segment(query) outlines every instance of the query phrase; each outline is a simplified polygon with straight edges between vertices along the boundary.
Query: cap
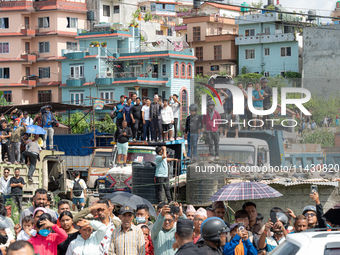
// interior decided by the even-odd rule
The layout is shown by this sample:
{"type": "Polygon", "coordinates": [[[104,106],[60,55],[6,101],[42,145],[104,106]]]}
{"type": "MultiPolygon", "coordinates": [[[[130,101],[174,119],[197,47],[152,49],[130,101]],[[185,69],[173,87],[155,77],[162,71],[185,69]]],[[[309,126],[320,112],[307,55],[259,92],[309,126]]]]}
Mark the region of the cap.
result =
{"type": "Polygon", "coordinates": [[[19,118],[17,118],[14,120],[20,122],[22,120],[19,118]]]}
{"type": "Polygon", "coordinates": [[[158,94],[156,94],[155,93],[154,98],[159,98],[158,94]]]}
{"type": "Polygon", "coordinates": [[[194,207],[192,205],[188,205],[186,211],[187,214],[188,212],[191,213],[195,213],[196,211],[194,207]]]}
{"type": "Polygon", "coordinates": [[[196,212],[194,216],[198,215],[203,216],[207,218],[207,211],[203,208],[201,208],[203,207],[199,208],[196,212]]]}
{"type": "Polygon", "coordinates": [[[194,229],[194,225],[193,221],[192,221],[188,219],[179,219],[176,226],[176,232],[180,232],[185,229],[193,230],[194,229]]]}
{"type": "Polygon", "coordinates": [[[133,209],[131,207],[127,206],[124,206],[120,208],[119,214],[122,215],[128,212],[133,213],[134,213],[133,209]]]}
{"type": "Polygon", "coordinates": [[[38,207],[34,210],[33,215],[34,216],[35,215],[37,211],[44,211],[42,212],[47,213],[47,210],[43,207],[38,207]]]}
{"type": "Polygon", "coordinates": [[[236,227],[239,225],[237,223],[233,223],[230,227],[230,231],[231,231],[236,227]]]}

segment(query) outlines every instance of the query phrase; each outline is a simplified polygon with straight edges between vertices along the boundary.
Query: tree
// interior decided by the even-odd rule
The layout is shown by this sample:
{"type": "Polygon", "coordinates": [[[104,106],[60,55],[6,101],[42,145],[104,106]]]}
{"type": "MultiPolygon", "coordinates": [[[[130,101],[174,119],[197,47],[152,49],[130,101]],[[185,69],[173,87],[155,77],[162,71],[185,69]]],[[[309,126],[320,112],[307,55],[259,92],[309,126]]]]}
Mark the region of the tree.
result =
{"type": "Polygon", "coordinates": [[[74,134],[81,134],[88,133],[90,130],[90,117],[89,115],[84,118],[84,116],[85,116],[83,112],[76,111],[76,112],[70,115],[70,122],[67,116],[65,119],[64,117],[62,123],[71,127],[72,128],[71,132],[74,134]]]}
{"type": "Polygon", "coordinates": [[[251,5],[252,7],[257,8],[261,8],[263,4],[263,1],[261,0],[260,1],[256,3],[257,2],[252,2],[251,5]]]}

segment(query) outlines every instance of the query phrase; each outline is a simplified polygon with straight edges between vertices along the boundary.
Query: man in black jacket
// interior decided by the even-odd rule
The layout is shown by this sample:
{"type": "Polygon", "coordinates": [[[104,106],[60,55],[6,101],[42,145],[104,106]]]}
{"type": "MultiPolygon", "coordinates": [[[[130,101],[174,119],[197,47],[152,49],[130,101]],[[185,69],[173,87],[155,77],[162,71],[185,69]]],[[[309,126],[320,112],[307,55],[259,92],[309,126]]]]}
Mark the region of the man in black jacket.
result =
{"type": "Polygon", "coordinates": [[[140,129],[142,121],[142,105],[140,104],[141,100],[140,97],[136,97],[136,102],[132,107],[130,111],[131,118],[132,120],[132,125],[131,123],[133,136],[133,141],[139,140],[141,138],[140,135],[140,129]]]}
{"type": "Polygon", "coordinates": [[[157,131],[158,133],[158,140],[161,141],[162,139],[162,125],[161,114],[162,104],[160,100],[159,102],[159,97],[156,93],[154,96],[154,102],[151,103],[150,108],[150,113],[151,129],[151,133],[152,141],[156,141],[157,139],[157,131]]]}
{"type": "Polygon", "coordinates": [[[123,156],[123,165],[124,167],[126,166],[128,147],[128,142],[130,137],[132,137],[132,133],[131,128],[127,126],[127,122],[125,119],[122,123],[122,127],[118,127],[117,142],[117,147],[118,153],[117,160],[117,164],[119,167],[122,158],[123,156]]]}
{"type": "Polygon", "coordinates": [[[197,157],[197,146],[200,130],[201,132],[202,126],[202,118],[199,114],[198,116],[197,113],[198,108],[196,104],[192,104],[189,108],[190,114],[187,118],[186,120],[185,133],[187,134],[188,138],[188,149],[189,151],[188,156],[195,160],[197,157]]]}
{"type": "Polygon", "coordinates": [[[193,240],[193,221],[192,221],[188,219],[179,219],[176,226],[175,238],[179,246],[179,248],[175,255],[204,255],[203,251],[196,246],[194,245],[193,240]]]}

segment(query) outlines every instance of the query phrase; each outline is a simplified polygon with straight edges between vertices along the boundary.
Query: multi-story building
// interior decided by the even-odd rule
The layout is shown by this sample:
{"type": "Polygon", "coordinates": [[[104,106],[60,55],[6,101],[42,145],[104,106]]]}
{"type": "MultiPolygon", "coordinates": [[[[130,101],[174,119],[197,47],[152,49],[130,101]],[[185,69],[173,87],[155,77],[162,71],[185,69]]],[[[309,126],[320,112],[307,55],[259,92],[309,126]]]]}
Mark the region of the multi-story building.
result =
{"type": "Polygon", "coordinates": [[[235,17],[236,24],[239,25],[239,35],[236,39],[236,44],[239,50],[238,60],[239,73],[262,73],[266,76],[284,75],[284,73],[289,71],[294,72],[300,72],[299,57],[302,50],[302,36],[299,36],[297,29],[300,24],[300,17],[296,16],[272,12],[265,13],[257,13],[249,15],[235,17]]]}
{"type": "MultiPolygon", "coordinates": [[[[195,63],[195,74],[201,74],[212,75],[221,72],[225,72],[230,75],[236,75],[237,53],[237,47],[235,44],[235,39],[238,33],[238,27],[235,23],[234,18],[224,17],[217,14],[200,14],[183,17],[184,25],[176,27],[177,31],[183,34],[187,33],[187,41],[191,48],[195,49],[195,55],[197,59],[195,63]]],[[[228,5],[223,5],[223,8],[228,8],[228,5]]],[[[230,6],[233,11],[235,7],[230,6]]],[[[207,5],[211,3],[204,3],[207,5]]]]}
{"type": "Polygon", "coordinates": [[[77,38],[79,41],[80,50],[64,50],[62,63],[63,83],[62,92],[63,98],[63,102],[74,104],[84,104],[89,105],[92,101],[87,99],[89,96],[118,101],[121,95],[130,95],[135,91],[141,97],[148,97],[152,98],[155,93],[159,94],[164,98],[168,98],[170,94],[179,94],[181,102],[183,102],[181,111],[184,117],[188,114],[188,106],[193,100],[193,82],[194,62],[195,58],[191,49],[185,49],[181,51],[174,51],[173,49],[154,51],[141,51],[140,44],[139,28],[131,28],[127,31],[94,32],[80,33],[77,38]],[[100,42],[99,47],[90,47],[92,40],[100,42]],[[104,41],[103,47],[101,46],[104,41]]]}
{"type": "Polygon", "coordinates": [[[0,1],[0,85],[6,99],[15,104],[24,104],[42,102],[59,101],[61,97],[59,86],[61,83],[61,63],[58,61],[61,55],[61,50],[77,48],[77,42],[75,38],[77,35],[77,29],[84,27],[86,16],[86,4],[80,0],[74,1],[70,0],[66,1],[59,0],[33,1],[0,1]]]}
{"type": "Polygon", "coordinates": [[[335,9],[336,10],[332,11],[332,15],[331,16],[336,18],[334,20],[333,18],[334,24],[340,24],[340,1],[338,1],[337,0],[335,9]]]}

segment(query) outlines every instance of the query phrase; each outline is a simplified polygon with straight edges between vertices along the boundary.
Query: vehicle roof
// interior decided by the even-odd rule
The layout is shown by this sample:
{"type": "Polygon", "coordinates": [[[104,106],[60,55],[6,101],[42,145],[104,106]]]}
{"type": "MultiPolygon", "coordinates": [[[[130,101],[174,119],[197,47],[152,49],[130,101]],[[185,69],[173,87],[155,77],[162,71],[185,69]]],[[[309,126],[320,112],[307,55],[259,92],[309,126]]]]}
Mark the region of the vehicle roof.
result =
{"type": "MultiPolygon", "coordinates": [[[[251,145],[264,146],[268,146],[268,144],[265,140],[254,138],[220,138],[219,145],[251,145]]],[[[200,144],[202,144],[201,142],[200,144]]]]}
{"type": "Polygon", "coordinates": [[[290,234],[286,236],[286,240],[290,242],[299,246],[299,247],[310,244],[312,242],[319,242],[321,246],[322,243],[327,243],[331,242],[338,241],[340,237],[340,231],[305,231],[303,232],[290,234]]]}

